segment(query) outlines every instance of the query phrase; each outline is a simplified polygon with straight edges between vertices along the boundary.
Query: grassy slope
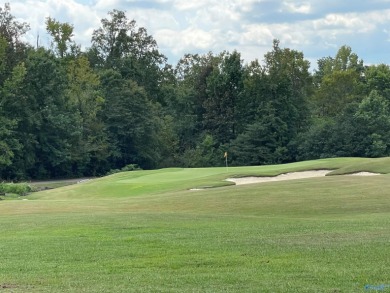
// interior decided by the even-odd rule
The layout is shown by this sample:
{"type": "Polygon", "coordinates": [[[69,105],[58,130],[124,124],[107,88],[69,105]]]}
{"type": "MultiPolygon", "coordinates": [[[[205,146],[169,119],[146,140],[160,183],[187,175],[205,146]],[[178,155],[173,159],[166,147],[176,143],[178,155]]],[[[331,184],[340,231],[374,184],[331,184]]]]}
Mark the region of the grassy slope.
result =
{"type": "Polygon", "coordinates": [[[345,158],[305,162],[276,166],[228,168],[190,169],[171,169],[125,173],[118,174],[90,182],[35,194],[26,201],[0,201],[0,227],[2,259],[0,263],[0,289],[16,292],[266,292],[366,292],[364,285],[390,284],[389,252],[390,226],[390,176],[358,177],[337,176],[242,186],[230,186],[200,191],[188,191],[192,187],[221,185],[222,179],[233,176],[256,175],[271,175],[307,169],[334,169],[334,173],[364,171],[390,173],[390,159],[366,159],[345,158]]]}
{"type": "MultiPolygon", "coordinates": [[[[79,200],[91,198],[105,198],[137,196],[174,191],[186,190],[193,188],[213,187],[233,185],[234,184],[223,180],[229,177],[260,176],[274,176],[283,173],[307,170],[330,169],[336,171],[341,168],[350,167],[345,173],[352,173],[354,166],[374,162],[378,159],[352,158],[337,158],[335,159],[327,159],[279,165],[243,167],[217,168],[194,168],[190,169],[180,168],[175,168],[156,170],[119,173],[99,179],[92,180],[91,182],[49,191],[35,195],[31,198],[48,199],[75,199],[79,200]]],[[[388,162],[389,167],[388,171],[390,174],[390,158],[384,158],[380,161],[388,162]]],[[[381,169],[380,173],[387,173],[385,169],[381,169]]]]}

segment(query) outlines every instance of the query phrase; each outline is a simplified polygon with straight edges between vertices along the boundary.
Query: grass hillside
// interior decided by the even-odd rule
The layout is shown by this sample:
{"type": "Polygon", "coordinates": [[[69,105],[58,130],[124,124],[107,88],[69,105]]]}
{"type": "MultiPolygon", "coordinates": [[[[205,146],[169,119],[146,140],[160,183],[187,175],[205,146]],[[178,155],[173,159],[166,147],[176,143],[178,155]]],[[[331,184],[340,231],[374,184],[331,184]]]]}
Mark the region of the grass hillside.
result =
{"type": "Polygon", "coordinates": [[[362,171],[366,171],[382,173],[390,173],[390,158],[371,159],[361,158],[335,158],[279,165],[257,166],[246,167],[192,168],[174,168],[146,171],[123,172],[77,185],[73,185],[60,189],[50,190],[44,193],[39,193],[29,198],[32,199],[48,199],[52,200],[57,199],[75,199],[80,200],[98,198],[125,198],[144,195],[159,194],[171,191],[184,191],[193,188],[208,188],[232,185],[234,184],[223,180],[229,177],[262,176],[275,176],[284,173],[311,170],[327,169],[334,170],[330,175],[344,174],[362,171]]]}
{"type": "Polygon", "coordinates": [[[369,159],[357,158],[338,158],[279,165],[254,167],[188,169],[168,169],[120,173],[83,183],[32,194],[24,200],[0,201],[0,246],[2,253],[0,264],[0,292],[362,292],[375,291],[390,292],[390,174],[390,158],[369,159]],[[258,176],[274,176],[282,173],[321,169],[334,170],[326,177],[239,186],[234,186],[223,180],[229,177],[258,176]],[[384,175],[368,177],[339,176],[360,171],[378,172],[384,175]],[[196,191],[188,190],[200,187],[219,187],[196,191]]]}

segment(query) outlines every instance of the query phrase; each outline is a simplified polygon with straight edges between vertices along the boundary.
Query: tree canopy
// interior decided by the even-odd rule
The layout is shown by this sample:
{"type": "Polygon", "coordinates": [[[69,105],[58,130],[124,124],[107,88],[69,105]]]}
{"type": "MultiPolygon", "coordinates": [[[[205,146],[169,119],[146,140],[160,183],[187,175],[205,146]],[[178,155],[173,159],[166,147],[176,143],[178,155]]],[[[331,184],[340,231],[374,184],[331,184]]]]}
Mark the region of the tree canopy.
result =
{"type": "Polygon", "coordinates": [[[326,56],[319,59],[316,70],[311,72],[311,65],[302,52],[283,47],[277,39],[270,45],[270,51],[257,59],[245,63],[238,51],[210,52],[206,54],[186,54],[175,64],[168,64],[167,59],[159,50],[156,40],[133,20],[129,20],[124,11],[116,10],[110,11],[93,32],[89,48],[84,50],[73,40],[74,26],[48,17],[45,24],[52,41],[50,47],[34,46],[22,41],[22,36],[29,30],[29,25],[16,20],[8,3],[0,8],[0,178],[9,180],[103,175],[113,169],[120,169],[128,165],[144,168],[220,166],[224,165],[224,153],[229,152],[230,165],[255,165],[291,162],[299,160],[341,156],[381,157],[390,155],[390,66],[385,64],[368,65],[347,45],[341,46],[334,56],[326,56]]]}

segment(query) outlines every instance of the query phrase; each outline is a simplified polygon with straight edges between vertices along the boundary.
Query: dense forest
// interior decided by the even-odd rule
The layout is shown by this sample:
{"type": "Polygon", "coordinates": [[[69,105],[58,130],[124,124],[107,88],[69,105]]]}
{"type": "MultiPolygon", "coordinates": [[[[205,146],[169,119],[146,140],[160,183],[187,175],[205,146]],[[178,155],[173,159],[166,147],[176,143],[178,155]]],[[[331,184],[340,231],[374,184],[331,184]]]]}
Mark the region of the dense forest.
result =
{"type": "Polygon", "coordinates": [[[10,5],[6,4],[0,10],[0,179],[12,180],[104,175],[111,170],[141,168],[224,166],[225,151],[230,165],[261,165],[340,156],[376,157],[390,155],[390,67],[384,64],[367,66],[348,46],[341,46],[335,55],[319,59],[315,71],[311,72],[309,63],[302,52],[282,47],[277,39],[270,46],[270,51],[252,62],[244,63],[238,51],[204,54],[187,54],[175,65],[168,64],[165,56],[160,53],[156,42],[146,29],[128,19],[123,11],[112,10],[92,34],[90,46],[84,50],[73,40],[74,25],[47,18],[45,24],[52,41],[50,48],[23,42],[23,36],[29,29],[29,25],[17,21],[11,12],[10,5]]]}

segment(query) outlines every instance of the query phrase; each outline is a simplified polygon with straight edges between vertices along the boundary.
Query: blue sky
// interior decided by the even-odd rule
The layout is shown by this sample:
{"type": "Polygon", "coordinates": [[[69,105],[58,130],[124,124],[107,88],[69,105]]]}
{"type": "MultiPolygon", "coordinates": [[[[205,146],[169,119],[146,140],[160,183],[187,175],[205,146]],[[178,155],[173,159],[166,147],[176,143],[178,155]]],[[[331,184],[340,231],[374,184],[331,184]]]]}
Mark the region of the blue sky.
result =
{"type": "Polygon", "coordinates": [[[11,1],[11,13],[19,19],[28,22],[32,28],[26,37],[33,44],[38,33],[42,44],[49,47],[50,41],[45,34],[45,18],[50,16],[61,22],[69,22],[75,26],[75,41],[85,47],[89,46],[92,32],[100,26],[100,20],[106,17],[108,12],[114,9],[126,11],[128,18],[136,20],[138,26],[145,27],[157,42],[161,52],[168,57],[168,62],[174,65],[186,53],[205,53],[211,51],[217,54],[225,50],[229,51],[238,50],[246,63],[256,59],[262,60],[265,53],[271,50],[273,38],[279,39],[281,46],[301,51],[315,68],[317,59],[328,56],[334,56],[341,45],[348,45],[367,65],[382,63],[390,64],[390,0],[351,1],[331,0],[306,0],[301,1],[283,0],[197,0],[193,1],[175,0],[15,0],[11,1]]]}

